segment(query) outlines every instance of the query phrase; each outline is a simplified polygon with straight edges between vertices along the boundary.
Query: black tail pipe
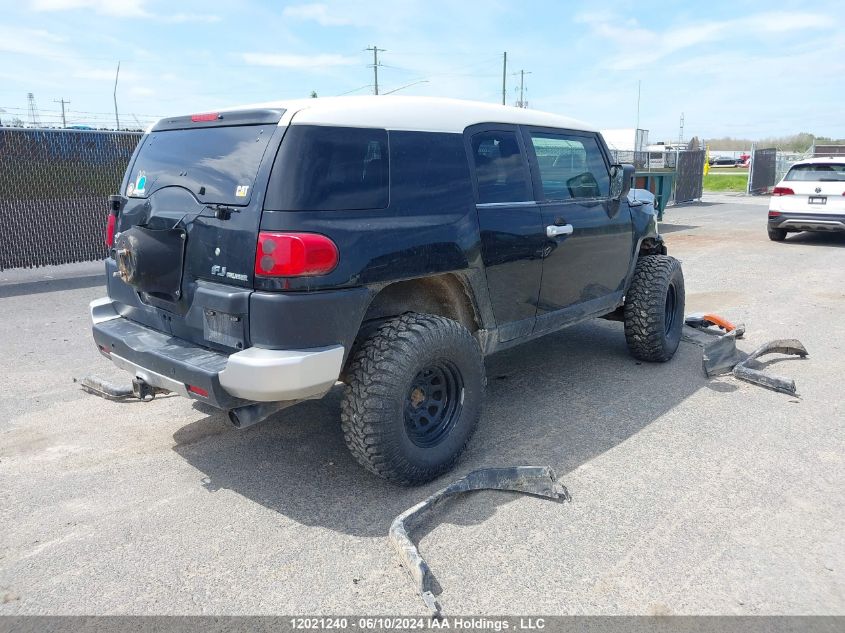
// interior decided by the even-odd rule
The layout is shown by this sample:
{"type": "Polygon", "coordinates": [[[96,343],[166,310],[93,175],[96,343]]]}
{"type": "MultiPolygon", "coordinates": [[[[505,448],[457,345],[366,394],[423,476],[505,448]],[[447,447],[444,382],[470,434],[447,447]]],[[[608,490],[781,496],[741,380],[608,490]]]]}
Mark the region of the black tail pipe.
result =
{"type": "Polygon", "coordinates": [[[275,413],[296,403],[298,401],[288,401],[286,402],[276,402],[258,403],[229,410],[227,412],[229,419],[234,426],[239,429],[243,429],[259,423],[275,413]]]}

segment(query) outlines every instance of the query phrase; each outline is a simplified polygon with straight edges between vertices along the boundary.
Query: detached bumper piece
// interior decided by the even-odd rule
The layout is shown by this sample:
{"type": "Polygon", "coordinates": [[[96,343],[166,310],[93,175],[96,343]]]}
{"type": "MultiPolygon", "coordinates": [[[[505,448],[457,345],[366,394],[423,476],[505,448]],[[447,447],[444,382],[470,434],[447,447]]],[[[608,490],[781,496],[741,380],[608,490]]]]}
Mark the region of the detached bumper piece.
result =
{"type": "Polygon", "coordinates": [[[763,370],[763,365],[756,360],[761,356],[774,353],[797,356],[804,358],[809,354],[800,341],[793,339],[783,339],[772,341],[761,346],[749,355],[737,349],[735,341],[743,336],[745,329],[743,325],[735,325],[719,316],[695,314],[685,318],[684,340],[700,345],[703,350],[703,367],[707,377],[730,374],[737,378],[768,389],[794,396],[798,395],[794,380],[780,376],[767,374],[763,370]]]}
{"type": "Polygon", "coordinates": [[[422,515],[433,509],[445,499],[463,493],[478,490],[497,490],[517,492],[560,501],[572,501],[568,491],[558,480],[553,470],[549,467],[518,466],[520,467],[480,469],[470,473],[397,516],[390,527],[389,538],[413,580],[423,600],[437,618],[443,617],[441,607],[435,595],[435,581],[428,565],[409,536],[409,528],[422,515]]]}
{"type": "Polygon", "coordinates": [[[794,380],[779,376],[766,374],[762,370],[748,366],[762,355],[774,353],[797,356],[804,358],[809,354],[804,346],[797,339],[783,339],[769,342],[760,347],[749,355],[746,359],[736,365],[732,372],[734,376],[745,381],[776,391],[790,395],[798,395],[794,380]]]}

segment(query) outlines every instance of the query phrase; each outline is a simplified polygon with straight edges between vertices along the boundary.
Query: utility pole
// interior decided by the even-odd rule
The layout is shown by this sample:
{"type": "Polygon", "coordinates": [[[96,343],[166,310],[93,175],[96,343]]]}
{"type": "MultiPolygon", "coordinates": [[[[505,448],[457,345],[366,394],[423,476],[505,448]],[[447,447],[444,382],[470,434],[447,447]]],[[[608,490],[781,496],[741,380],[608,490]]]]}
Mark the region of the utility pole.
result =
{"type": "Polygon", "coordinates": [[[58,100],[53,101],[61,104],[62,114],[62,126],[64,130],[67,127],[66,122],[65,105],[69,105],[71,101],[66,101],[63,99],[58,100]]]}
{"type": "Polygon", "coordinates": [[[525,88],[524,87],[524,76],[527,74],[533,74],[529,71],[521,70],[517,72],[519,73],[514,73],[514,75],[519,74],[520,78],[520,84],[519,91],[520,97],[516,105],[517,107],[522,108],[527,108],[528,104],[525,100],[524,95],[525,88]]]}
{"type": "Polygon", "coordinates": [[[116,93],[117,91],[118,82],[120,66],[120,62],[119,60],[117,67],[115,79],[114,90],[113,94],[115,115],[116,125],[116,129],[119,130],[120,128],[118,109],[116,93]]]}
{"type": "Polygon", "coordinates": [[[380,49],[375,45],[374,45],[364,50],[373,51],[373,62],[372,67],[374,71],[374,94],[379,96],[378,71],[379,64],[378,59],[378,52],[385,52],[385,49],[380,49]]]}
{"type": "Polygon", "coordinates": [[[507,52],[503,52],[503,63],[502,86],[502,105],[506,105],[506,98],[507,90],[506,86],[507,66],[507,52]]]}

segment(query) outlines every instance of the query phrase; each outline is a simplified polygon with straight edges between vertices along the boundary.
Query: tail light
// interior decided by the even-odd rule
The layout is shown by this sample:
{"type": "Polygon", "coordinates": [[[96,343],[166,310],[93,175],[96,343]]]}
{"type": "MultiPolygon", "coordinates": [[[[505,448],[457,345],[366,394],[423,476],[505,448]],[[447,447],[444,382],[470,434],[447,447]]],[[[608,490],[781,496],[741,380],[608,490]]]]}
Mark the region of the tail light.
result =
{"type": "Polygon", "coordinates": [[[775,186],[772,192],[772,196],[794,195],[793,189],[787,187],[775,186]]]}
{"type": "Polygon", "coordinates": [[[109,205],[109,214],[107,222],[105,239],[107,247],[111,248],[114,244],[117,218],[121,210],[127,199],[120,195],[110,195],[108,199],[109,205]]]}
{"type": "Polygon", "coordinates": [[[208,397],[208,391],[200,387],[193,385],[188,385],[187,388],[188,391],[201,397],[206,398],[208,397]]]}
{"type": "Polygon", "coordinates": [[[333,241],[323,235],[307,233],[289,233],[259,232],[254,271],[257,276],[286,277],[326,275],[337,266],[339,259],[338,250],[333,241]]]}
{"type": "Polygon", "coordinates": [[[771,218],[775,218],[780,216],[782,214],[778,211],[769,211],[768,213],[768,217],[771,218]]]}
{"type": "Polygon", "coordinates": [[[190,117],[192,122],[206,122],[215,121],[222,118],[221,114],[215,113],[203,113],[201,114],[195,114],[190,117]]]}
{"type": "Polygon", "coordinates": [[[111,248],[114,245],[115,231],[117,216],[113,212],[109,212],[106,229],[106,235],[105,239],[107,247],[111,248]]]}

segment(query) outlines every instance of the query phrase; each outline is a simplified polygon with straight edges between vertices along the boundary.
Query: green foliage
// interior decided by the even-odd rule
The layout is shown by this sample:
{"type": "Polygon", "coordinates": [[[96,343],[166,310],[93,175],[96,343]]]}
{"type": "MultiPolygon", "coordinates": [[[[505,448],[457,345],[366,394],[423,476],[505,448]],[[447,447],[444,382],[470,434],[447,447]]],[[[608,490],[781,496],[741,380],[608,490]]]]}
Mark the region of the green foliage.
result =
{"type": "Polygon", "coordinates": [[[732,174],[711,173],[705,176],[703,180],[703,190],[711,192],[743,192],[747,191],[748,172],[732,174]]]}
{"type": "Polygon", "coordinates": [[[727,137],[708,139],[704,142],[713,150],[720,151],[730,151],[749,150],[754,143],[759,148],[768,147],[774,147],[781,150],[795,152],[804,152],[810,149],[815,142],[826,143],[845,143],[845,139],[832,139],[828,137],[816,136],[806,131],[789,136],[775,137],[768,137],[756,141],[749,139],[727,137]]]}

